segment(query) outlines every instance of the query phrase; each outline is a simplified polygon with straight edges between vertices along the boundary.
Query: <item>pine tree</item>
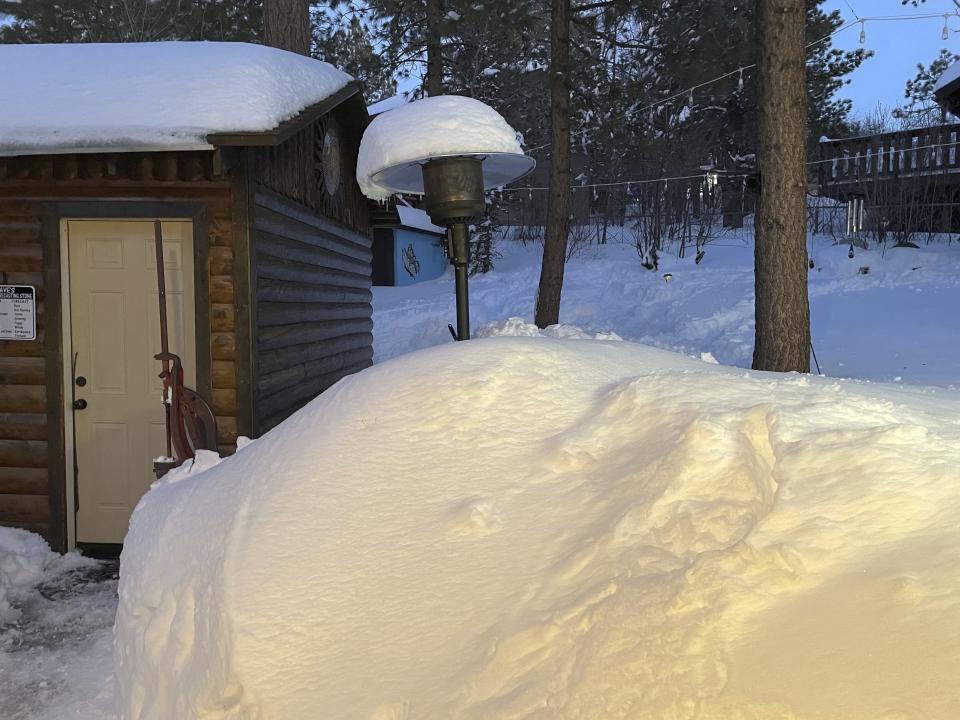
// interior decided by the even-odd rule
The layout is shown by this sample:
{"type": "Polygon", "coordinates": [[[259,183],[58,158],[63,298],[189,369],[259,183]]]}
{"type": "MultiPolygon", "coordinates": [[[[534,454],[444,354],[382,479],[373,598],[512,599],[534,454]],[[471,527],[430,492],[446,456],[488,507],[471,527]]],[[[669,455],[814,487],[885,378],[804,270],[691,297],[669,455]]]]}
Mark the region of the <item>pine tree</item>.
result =
{"type": "Polygon", "coordinates": [[[759,37],[759,139],[758,150],[761,184],[760,204],[756,219],[755,260],[755,344],[753,368],[761,370],[809,372],[810,328],[807,285],[806,226],[806,158],[805,145],[807,112],[805,87],[804,14],[803,0],[757,0],[759,37]]]}
{"type": "Polygon", "coordinates": [[[960,55],[957,55],[943,48],[937,57],[927,66],[917,63],[917,75],[906,83],[904,96],[907,101],[905,106],[894,109],[893,115],[903,122],[905,129],[930,126],[945,122],[946,113],[936,105],[933,95],[933,91],[941,75],[952,65],[960,59],[960,55]]]}
{"type": "Polygon", "coordinates": [[[570,178],[570,44],[571,0],[552,0],[551,21],[551,59],[549,73],[551,104],[550,122],[551,140],[550,176],[544,249],[535,310],[535,324],[542,328],[559,323],[559,316],[569,224],[570,178]]]}
{"type": "Polygon", "coordinates": [[[262,35],[261,0],[0,0],[0,15],[9,18],[9,23],[0,27],[0,42],[11,43],[125,42],[167,40],[209,40],[258,41],[262,35]]]}
{"type": "Polygon", "coordinates": [[[309,0],[263,0],[264,28],[263,44],[304,55],[309,55],[311,50],[311,34],[309,8],[309,0]]]}
{"type": "Polygon", "coordinates": [[[314,56],[331,64],[348,73],[363,84],[365,100],[369,104],[395,94],[397,90],[396,80],[383,62],[372,41],[375,31],[371,24],[371,12],[365,6],[352,1],[346,2],[335,2],[328,6],[313,8],[312,17],[314,48],[314,56]]]}

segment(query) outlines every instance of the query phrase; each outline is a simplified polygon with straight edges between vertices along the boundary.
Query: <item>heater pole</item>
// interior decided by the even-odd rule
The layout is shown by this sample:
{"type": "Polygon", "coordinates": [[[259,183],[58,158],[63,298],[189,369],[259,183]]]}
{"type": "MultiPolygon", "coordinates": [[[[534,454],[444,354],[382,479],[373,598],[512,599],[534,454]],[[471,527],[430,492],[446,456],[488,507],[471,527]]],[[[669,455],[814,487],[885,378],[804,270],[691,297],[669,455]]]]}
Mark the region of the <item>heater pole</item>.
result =
{"type": "Polygon", "coordinates": [[[457,340],[470,340],[469,302],[468,293],[469,236],[468,224],[464,223],[456,223],[451,225],[449,230],[451,238],[450,246],[451,254],[450,258],[455,268],[455,280],[457,327],[457,340]]]}

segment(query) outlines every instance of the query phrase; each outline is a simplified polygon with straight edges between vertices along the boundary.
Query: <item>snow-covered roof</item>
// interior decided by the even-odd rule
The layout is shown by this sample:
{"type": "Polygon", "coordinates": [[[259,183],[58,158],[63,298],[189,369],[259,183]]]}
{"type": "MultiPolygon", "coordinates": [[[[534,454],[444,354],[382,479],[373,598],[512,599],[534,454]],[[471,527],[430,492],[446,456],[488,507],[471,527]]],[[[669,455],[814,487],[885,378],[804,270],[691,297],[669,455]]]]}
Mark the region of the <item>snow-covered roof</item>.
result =
{"type": "Polygon", "coordinates": [[[407,168],[425,159],[453,155],[486,155],[493,161],[484,162],[484,178],[486,187],[498,187],[529,171],[535,164],[532,159],[524,156],[516,132],[497,111],[477,99],[451,95],[424,98],[376,116],[366,130],[361,142],[357,167],[357,182],[366,197],[376,200],[384,200],[396,192],[422,193],[422,181],[418,167],[407,173],[407,168]],[[386,183],[381,172],[398,168],[410,183],[402,187],[386,183]]]}
{"type": "Polygon", "coordinates": [[[378,101],[367,106],[368,113],[371,117],[403,106],[412,101],[410,96],[402,94],[391,96],[378,101]]]}
{"type": "Polygon", "coordinates": [[[424,210],[397,203],[396,208],[401,227],[403,227],[442,235],[446,232],[445,228],[436,225],[431,222],[427,214],[424,210]]]}
{"type": "Polygon", "coordinates": [[[76,152],[192,149],[210,149],[208,134],[269,131],[346,87],[352,77],[324,62],[277,49],[244,43],[182,42],[37,45],[0,45],[0,65],[5,71],[0,93],[0,156],[76,152]]]}
{"type": "Polygon", "coordinates": [[[945,70],[938,80],[932,92],[936,93],[955,81],[960,78],[960,61],[956,61],[945,70]]]}

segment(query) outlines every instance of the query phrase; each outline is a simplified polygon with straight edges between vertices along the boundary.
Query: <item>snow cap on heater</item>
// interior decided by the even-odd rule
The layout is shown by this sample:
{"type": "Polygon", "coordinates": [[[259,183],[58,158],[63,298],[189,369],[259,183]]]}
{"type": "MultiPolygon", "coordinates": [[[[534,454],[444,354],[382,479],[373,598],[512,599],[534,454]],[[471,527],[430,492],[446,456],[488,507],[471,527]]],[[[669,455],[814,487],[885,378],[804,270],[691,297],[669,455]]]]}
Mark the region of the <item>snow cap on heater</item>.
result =
{"type": "Polygon", "coordinates": [[[480,161],[482,168],[482,185],[484,190],[502,186],[529,173],[535,166],[534,158],[524,155],[516,132],[496,110],[475,99],[452,95],[445,95],[423,99],[380,114],[371,123],[361,140],[357,168],[357,181],[363,193],[371,199],[384,200],[395,193],[426,194],[422,167],[430,162],[448,158],[470,157],[480,161]]]}

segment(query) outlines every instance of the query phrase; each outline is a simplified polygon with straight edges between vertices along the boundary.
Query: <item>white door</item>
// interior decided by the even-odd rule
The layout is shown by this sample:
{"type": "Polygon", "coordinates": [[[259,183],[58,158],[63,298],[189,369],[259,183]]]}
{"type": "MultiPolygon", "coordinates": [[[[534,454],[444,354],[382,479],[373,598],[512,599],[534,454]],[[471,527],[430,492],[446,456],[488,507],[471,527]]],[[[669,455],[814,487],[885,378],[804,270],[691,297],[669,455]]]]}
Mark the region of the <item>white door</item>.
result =
{"type": "MultiPolygon", "coordinates": [[[[152,482],[152,458],[165,454],[165,421],[161,398],[160,363],[152,358],[160,349],[159,310],[153,221],[68,221],[66,225],[69,265],[70,334],[72,357],[64,357],[64,363],[74,362],[74,397],[86,401],[86,408],[73,410],[77,475],[76,541],[91,543],[122,543],[133,508],[152,482]]],[[[188,221],[166,221],[162,223],[170,350],[183,358],[186,384],[195,388],[195,342],[192,228],[188,221]]]]}

